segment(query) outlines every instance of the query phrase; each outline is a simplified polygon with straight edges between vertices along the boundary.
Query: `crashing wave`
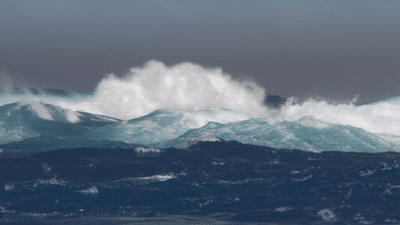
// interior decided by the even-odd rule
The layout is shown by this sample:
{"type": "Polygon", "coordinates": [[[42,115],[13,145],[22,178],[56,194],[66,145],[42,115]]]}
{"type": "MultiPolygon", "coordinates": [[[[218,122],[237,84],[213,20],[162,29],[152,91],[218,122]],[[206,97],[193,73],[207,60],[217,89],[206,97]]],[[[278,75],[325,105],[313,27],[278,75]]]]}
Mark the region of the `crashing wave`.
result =
{"type": "Polygon", "coordinates": [[[188,62],[168,66],[161,62],[152,60],[141,67],[133,67],[123,78],[112,74],[104,78],[93,93],[65,93],[57,96],[45,91],[1,91],[0,108],[0,144],[37,137],[41,135],[63,137],[74,135],[79,135],[88,140],[109,140],[148,145],[152,147],[167,146],[184,146],[193,138],[211,135],[230,140],[236,140],[246,143],[266,145],[279,148],[296,148],[312,151],[365,151],[369,152],[386,151],[400,151],[400,112],[399,96],[364,105],[356,105],[354,101],[337,104],[321,99],[311,99],[298,103],[292,98],[282,101],[277,98],[279,107],[265,106],[265,90],[253,82],[236,80],[218,68],[207,68],[188,62]],[[20,101],[29,102],[7,105],[3,104],[20,101]],[[106,116],[111,116],[126,120],[122,121],[106,116]],[[239,121],[246,121],[242,127],[239,121]]]}

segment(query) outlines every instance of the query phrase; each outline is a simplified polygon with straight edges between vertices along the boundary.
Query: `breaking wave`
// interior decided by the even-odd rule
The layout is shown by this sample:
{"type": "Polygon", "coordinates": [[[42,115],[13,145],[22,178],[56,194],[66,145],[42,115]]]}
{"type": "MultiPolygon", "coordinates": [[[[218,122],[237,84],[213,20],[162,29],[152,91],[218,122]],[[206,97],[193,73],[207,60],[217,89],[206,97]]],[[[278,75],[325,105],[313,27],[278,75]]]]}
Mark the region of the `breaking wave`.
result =
{"type": "Polygon", "coordinates": [[[344,104],[334,104],[324,100],[317,100],[311,99],[299,104],[294,104],[293,101],[289,101],[273,116],[268,118],[268,121],[272,124],[283,121],[296,121],[305,117],[311,117],[324,122],[332,124],[348,125],[354,127],[360,128],[371,133],[385,133],[395,135],[400,135],[400,99],[396,98],[393,98],[365,105],[356,105],[352,102],[344,104]]]}
{"type": "Polygon", "coordinates": [[[82,109],[92,111],[97,111],[102,114],[124,119],[130,119],[145,115],[157,109],[175,109],[196,110],[208,108],[228,108],[241,111],[251,116],[264,116],[267,110],[263,103],[265,96],[264,89],[253,82],[239,81],[233,79],[227,74],[223,73],[221,68],[211,69],[187,62],[179,64],[169,67],[158,61],[150,61],[141,68],[137,67],[132,68],[124,77],[120,78],[112,74],[109,75],[100,82],[93,96],[82,104],[76,105],[77,109],[82,109]]]}
{"type": "Polygon", "coordinates": [[[365,105],[356,105],[352,100],[347,103],[335,104],[322,99],[310,99],[298,104],[291,98],[280,109],[268,108],[264,103],[266,91],[256,83],[249,81],[241,81],[233,79],[230,75],[223,72],[221,68],[207,68],[197,64],[186,62],[167,67],[162,61],[148,61],[143,67],[133,67],[122,77],[110,74],[101,80],[94,92],[85,94],[70,92],[66,95],[55,95],[43,92],[33,93],[26,91],[17,94],[3,91],[0,100],[0,105],[21,101],[40,101],[73,110],[105,115],[126,120],[146,115],[157,109],[170,109],[199,110],[209,108],[228,108],[246,113],[249,117],[267,118],[268,123],[273,124],[284,121],[296,121],[306,117],[314,118],[320,121],[332,124],[348,125],[354,127],[360,128],[372,133],[383,133],[400,136],[400,98],[394,98],[365,105]]]}

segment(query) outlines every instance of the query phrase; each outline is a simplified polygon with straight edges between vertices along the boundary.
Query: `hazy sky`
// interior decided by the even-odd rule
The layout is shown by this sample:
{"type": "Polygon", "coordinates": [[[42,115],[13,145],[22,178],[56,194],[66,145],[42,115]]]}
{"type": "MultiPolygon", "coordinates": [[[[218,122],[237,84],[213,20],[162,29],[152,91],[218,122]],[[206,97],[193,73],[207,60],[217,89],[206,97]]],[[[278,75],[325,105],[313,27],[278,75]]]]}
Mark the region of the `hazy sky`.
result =
{"type": "Polygon", "coordinates": [[[148,1],[106,1],[74,0],[68,1],[46,0],[0,0],[0,81],[11,80],[18,86],[45,87],[68,89],[93,89],[102,77],[111,72],[122,75],[132,66],[142,66],[147,60],[156,59],[171,65],[184,61],[188,61],[211,67],[222,67],[224,71],[240,79],[252,79],[265,87],[267,93],[289,96],[321,96],[336,99],[351,98],[358,93],[361,101],[371,101],[392,96],[400,96],[400,1],[283,1],[180,1],[170,0],[148,1]]]}

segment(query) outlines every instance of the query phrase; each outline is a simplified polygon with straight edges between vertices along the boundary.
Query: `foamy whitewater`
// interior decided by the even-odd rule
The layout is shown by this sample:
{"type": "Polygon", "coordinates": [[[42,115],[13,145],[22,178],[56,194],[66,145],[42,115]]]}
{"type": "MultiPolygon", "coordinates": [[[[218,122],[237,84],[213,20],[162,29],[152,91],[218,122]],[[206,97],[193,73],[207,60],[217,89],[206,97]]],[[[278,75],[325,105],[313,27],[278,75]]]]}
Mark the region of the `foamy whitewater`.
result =
{"type": "MultiPolygon", "coordinates": [[[[16,102],[43,102],[71,110],[104,115],[124,120],[128,120],[140,117],[159,109],[182,110],[193,111],[206,109],[225,108],[244,113],[246,116],[231,118],[221,118],[221,114],[215,120],[210,116],[198,126],[203,126],[209,122],[237,122],[249,118],[262,118],[272,125],[286,121],[289,122],[298,121],[304,118],[311,118],[309,126],[320,128],[333,124],[360,128],[367,132],[391,138],[392,142],[400,142],[396,136],[400,136],[400,97],[384,100],[370,104],[357,106],[353,102],[337,104],[322,100],[310,99],[300,103],[295,103],[293,99],[289,99],[285,105],[278,109],[268,108],[264,103],[267,91],[254,82],[238,80],[223,72],[221,68],[207,68],[190,62],[186,62],[171,66],[167,66],[161,61],[150,61],[142,67],[132,67],[122,78],[111,73],[102,80],[92,94],[84,94],[72,93],[68,96],[56,96],[43,93],[39,94],[25,93],[15,94],[5,91],[1,92],[0,105],[16,102]]],[[[222,116],[230,117],[235,115],[231,113],[222,116]]]]}
{"type": "Polygon", "coordinates": [[[193,64],[188,62],[169,67],[158,61],[151,61],[145,64],[143,68],[135,67],[130,70],[126,75],[120,78],[111,73],[100,82],[92,96],[85,100],[79,103],[63,102],[57,101],[57,105],[66,108],[111,116],[121,119],[130,119],[140,117],[158,109],[173,109],[196,110],[211,108],[228,108],[243,112],[254,117],[259,117],[267,114],[268,110],[263,104],[265,93],[264,89],[253,82],[245,81],[237,81],[227,74],[223,73],[221,68],[212,69],[193,64]]]}

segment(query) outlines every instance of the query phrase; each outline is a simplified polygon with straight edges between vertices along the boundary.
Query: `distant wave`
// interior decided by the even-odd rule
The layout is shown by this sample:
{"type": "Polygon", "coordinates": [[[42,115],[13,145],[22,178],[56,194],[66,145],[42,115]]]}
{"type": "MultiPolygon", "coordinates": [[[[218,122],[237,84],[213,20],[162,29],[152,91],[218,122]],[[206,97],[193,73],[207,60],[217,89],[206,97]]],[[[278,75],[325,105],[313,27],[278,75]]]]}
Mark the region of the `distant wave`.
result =
{"type": "Polygon", "coordinates": [[[171,109],[198,110],[210,108],[227,108],[242,112],[253,118],[265,118],[271,125],[285,121],[293,122],[305,117],[310,117],[322,122],[360,128],[371,133],[382,133],[400,136],[400,100],[396,97],[365,105],[356,105],[353,101],[338,104],[329,102],[323,99],[311,99],[298,103],[292,98],[279,108],[269,107],[264,104],[266,90],[252,81],[241,81],[233,79],[230,75],[223,72],[221,68],[207,68],[197,64],[186,62],[170,66],[166,66],[162,61],[148,61],[143,67],[134,67],[124,76],[120,78],[112,74],[105,77],[98,85],[93,93],[82,93],[68,92],[68,94],[59,94],[38,90],[34,93],[26,90],[15,93],[3,89],[0,99],[0,105],[23,101],[27,102],[40,101],[73,110],[105,115],[126,120],[146,115],[157,109],[171,109]]]}

